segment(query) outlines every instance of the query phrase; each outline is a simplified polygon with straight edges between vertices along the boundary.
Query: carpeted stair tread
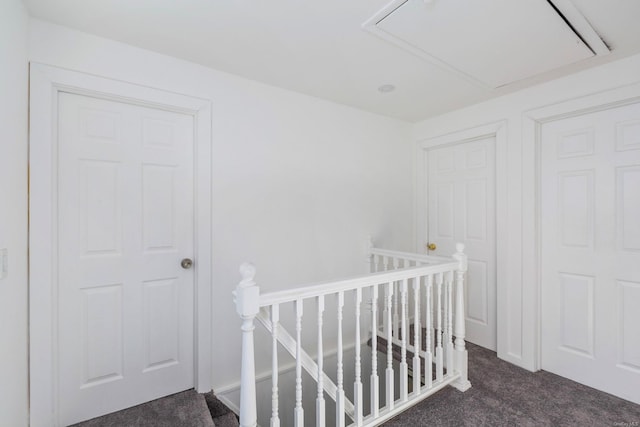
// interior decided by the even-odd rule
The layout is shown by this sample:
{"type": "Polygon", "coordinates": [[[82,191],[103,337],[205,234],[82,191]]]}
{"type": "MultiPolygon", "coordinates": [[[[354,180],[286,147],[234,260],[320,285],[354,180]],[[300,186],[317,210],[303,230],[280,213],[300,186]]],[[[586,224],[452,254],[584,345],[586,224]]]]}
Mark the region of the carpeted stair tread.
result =
{"type": "Polygon", "coordinates": [[[234,427],[239,426],[237,415],[216,397],[213,392],[203,394],[210,413],[216,427],[234,427]]]}
{"type": "Polygon", "coordinates": [[[229,413],[216,417],[214,420],[215,427],[238,427],[239,425],[238,418],[233,412],[229,412],[229,413]]]}
{"type": "Polygon", "coordinates": [[[192,389],[165,397],[86,421],[74,425],[74,427],[216,427],[211,417],[205,397],[192,389]]]}

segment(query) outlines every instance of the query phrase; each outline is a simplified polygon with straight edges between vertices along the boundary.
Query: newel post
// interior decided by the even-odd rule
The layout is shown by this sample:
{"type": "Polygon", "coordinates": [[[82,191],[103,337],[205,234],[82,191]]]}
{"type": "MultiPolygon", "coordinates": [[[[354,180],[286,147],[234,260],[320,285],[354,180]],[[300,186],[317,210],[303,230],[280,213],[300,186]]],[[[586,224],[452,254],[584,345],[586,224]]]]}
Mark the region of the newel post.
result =
{"type": "Polygon", "coordinates": [[[372,236],[368,236],[366,242],[366,247],[365,254],[366,260],[369,266],[369,268],[368,272],[371,273],[375,271],[374,255],[373,255],[372,251],[374,247],[374,244],[372,236]]]}
{"type": "Polygon", "coordinates": [[[459,379],[451,385],[463,392],[470,388],[471,384],[468,379],[468,354],[465,344],[465,318],[464,295],[464,278],[468,268],[467,260],[467,256],[464,252],[464,244],[456,243],[456,252],[453,257],[459,264],[455,274],[455,318],[454,333],[455,337],[454,364],[454,368],[460,375],[459,379]]]}
{"type": "Polygon", "coordinates": [[[255,327],[254,320],[259,310],[259,289],[254,280],[256,270],[254,265],[245,262],[240,268],[242,279],[238,285],[234,293],[237,311],[242,319],[242,343],[240,405],[240,425],[243,427],[257,427],[256,388],[253,331],[255,327]]]}

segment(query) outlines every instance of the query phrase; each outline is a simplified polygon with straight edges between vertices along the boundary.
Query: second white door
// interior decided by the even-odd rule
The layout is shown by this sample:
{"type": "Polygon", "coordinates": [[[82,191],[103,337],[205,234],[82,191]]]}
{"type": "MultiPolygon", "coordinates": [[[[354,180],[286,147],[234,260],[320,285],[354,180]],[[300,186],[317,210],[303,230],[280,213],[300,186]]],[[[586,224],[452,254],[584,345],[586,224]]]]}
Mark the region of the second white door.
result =
{"type": "Polygon", "coordinates": [[[640,404],[640,103],[546,123],[541,128],[541,210],[542,368],[640,404]]]}
{"type": "Polygon", "coordinates": [[[492,350],[496,350],[496,245],[495,202],[495,137],[487,137],[427,151],[427,169],[428,243],[435,245],[435,250],[429,250],[429,254],[448,256],[456,252],[455,243],[464,242],[469,261],[469,268],[465,285],[466,335],[468,341],[492,350]]]}
{"type": "Polygon", "coordinates": [[[194,229],[193,208],[193,116],[70,93],[60,93],[58,107],[58,210],[57,214],[58,256],[57,334],[58,340],[57,362],[59,423],[65,425],[95,417],[193,387],[194,379],[194,270],[181,268],[181,259],[193,256],[194,229]]]}

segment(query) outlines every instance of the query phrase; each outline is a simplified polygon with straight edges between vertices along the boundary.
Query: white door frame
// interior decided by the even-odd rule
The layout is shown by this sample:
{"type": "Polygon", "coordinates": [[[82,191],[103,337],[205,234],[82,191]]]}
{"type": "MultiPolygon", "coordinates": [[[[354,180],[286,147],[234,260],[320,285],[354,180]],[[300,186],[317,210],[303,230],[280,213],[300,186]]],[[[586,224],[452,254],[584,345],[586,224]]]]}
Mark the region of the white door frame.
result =
{"type": "Polygon", "coordinates": [[[540,190],[541,164],[541,126],[546,122],[575,116],[640,102],[640,82],[613,89],[527,111],[523,114],[522,121],[523,138],[522,187],[523,198],[522,239],[522,255],[523,301],[528,301],[527,305],[523,305],[523,343],[532,350],[522,355],[531,361],[525,368],[535,371],[541,369],[541,327],[542,317],[541,294],[541,265],[540,246],[542,227],[540,190]]]}
{"type": "Polygon", "coordinates": [[[414,204],[416,210],[415,219],[416,240],[414,243],[416,252],[423,253],[428,231],[427,222],[428,202],[424,196],[426,192],[426,167],[428,163],[428,153],[430,149],[471,141],[487,137],[494,137],[496,146],[495,173],[496,217],[496,272],[497,342],[498,354],[501,358],[505,348],[508,323],[504,321],[508,318],[508,306],[503,302],[508,301],[508,290],[506,285],[507,211],[507,185],[506,181],[507,171],[506,151],[507,143],[507,121],[500,121],[418,141],[416,141],[414,154],[416,174],[414,204]]]}
{"type": "Polygon", "coordinates": [[[195,387],[198,392],[210,392],[212,384],[211,348],[212,308],[212,288],[211,166],[211,104],[209,100],[183,95],[36,63],[30,65],[29,214],[29,258],[30,426],[58,426],[58,406],[56,369],[57,341],[56,331],[57,265],[56,207],[57,181],[57,107],[59,93],[64,92],[91,96],[192,115],[194,119],[194,198],[195,202],[194,221],[195,294],[194,303],[194,371],[195,387]]]}

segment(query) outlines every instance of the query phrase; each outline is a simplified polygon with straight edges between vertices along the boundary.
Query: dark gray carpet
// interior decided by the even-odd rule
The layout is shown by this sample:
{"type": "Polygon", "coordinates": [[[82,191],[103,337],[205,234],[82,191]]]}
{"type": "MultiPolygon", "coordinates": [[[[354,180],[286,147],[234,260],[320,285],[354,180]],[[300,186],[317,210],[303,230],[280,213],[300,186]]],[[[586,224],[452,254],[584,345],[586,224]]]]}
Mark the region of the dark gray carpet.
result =
{"type": "Polygon", "coordinates": [[[581,427],[602,426],[640,427],[640,406],[544,371],[532,373],[496,358],[496,353],[469,343],[469,376],[473,387],[463,394],[449,386],[383,425],[387,427],[402,426],[470,426],[513,427],[526,426],[537,427],[548,426],[552,427],[571,426],[581,427]]]}
{"type": "Polygon", "coordinates": [[[75,427],[215,427],[203,395],[198,394],[195,390],[188,390],[183,392],[168,396],[127,409],[73,425],[75,427]]]}
{"type": "Polygon", "coordinates": [[[239,425],[238,418],[235,413],[234,413],[215,396],[213,392],[209,392],[204,395],[209,411],[214,421],[215,427],[235,427],[239,425]]]}

